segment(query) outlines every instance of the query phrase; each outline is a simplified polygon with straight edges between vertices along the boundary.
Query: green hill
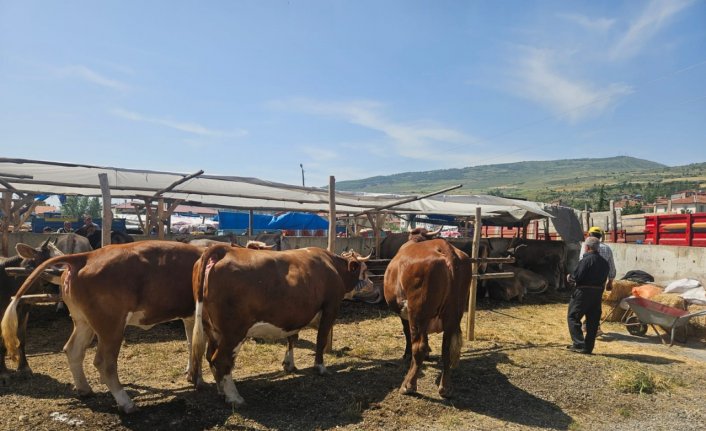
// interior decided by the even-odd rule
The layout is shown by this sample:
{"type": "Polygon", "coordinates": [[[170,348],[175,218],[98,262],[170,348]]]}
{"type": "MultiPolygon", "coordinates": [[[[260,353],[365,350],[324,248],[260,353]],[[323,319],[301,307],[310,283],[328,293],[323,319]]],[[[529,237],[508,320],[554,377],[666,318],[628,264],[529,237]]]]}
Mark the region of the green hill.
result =
{"type": "Polygon", "coordinates": [[[385,176],[379,176],[358,180],[337,182],[337,190],[348,191],[379,192],[414,194],[431,192],[462,183],[462,188],[452,192],[458,194],[489,194],[543,201],[562,199],[565,203],[582,206],[595,199],[595,195],[602,185],[609,200],[623,194],[649,194],[670,193],[674,189],[699,187],[702,183],[706,183],[706,163],[701,163],[675,167],[632,157],[620,156],[608,158],[593,158],[546,161],[532,161],[419,172],[409,172],[385,176]]]}

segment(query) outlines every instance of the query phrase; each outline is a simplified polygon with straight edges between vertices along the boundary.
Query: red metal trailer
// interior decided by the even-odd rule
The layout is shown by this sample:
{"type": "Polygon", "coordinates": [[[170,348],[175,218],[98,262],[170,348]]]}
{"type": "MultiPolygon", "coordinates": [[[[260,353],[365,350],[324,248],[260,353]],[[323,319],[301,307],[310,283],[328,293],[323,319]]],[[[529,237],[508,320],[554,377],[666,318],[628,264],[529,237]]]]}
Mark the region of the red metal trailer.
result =
{"type": "Polygon", "coordinates": [[[692,214],[689,213],[685,214],[672,214],[650,215],[645,215],[645,244],[665,245],[706,247],[706,213],[698,213],[692,214]]]}

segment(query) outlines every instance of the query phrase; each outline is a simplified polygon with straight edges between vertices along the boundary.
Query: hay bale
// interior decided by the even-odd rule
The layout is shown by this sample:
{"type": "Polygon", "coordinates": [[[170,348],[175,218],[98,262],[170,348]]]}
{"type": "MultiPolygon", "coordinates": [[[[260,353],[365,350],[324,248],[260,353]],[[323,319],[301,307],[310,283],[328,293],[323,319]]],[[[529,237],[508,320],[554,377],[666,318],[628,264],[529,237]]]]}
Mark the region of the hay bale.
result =
{"type": "MultiPolygon", "coordinates": [[[[694,317],[690,319],[690,326],[698,333],[706,334],[706,316],[700,316],[698,317],[694,317]]],[[[688,313],[694,313],[706,310],[706,305],[688,304],[688,313]]]]}
{"type": "Polygon", "coordinates": [[[662,293],[651,298],[651,300],[659,303],[665,305],[683,310],[687,310],[687,304],[685,300],[680,296],[676,294],[666,293],[662,293]]]}
{"type": "Polygon", "coordinates": [[[632,289],[642,284],[628,280],[614,280],[611,291],[604,291],[602,298],[602,308],[603,314],[602,319],[609,322],[619,322],[624,314],[625,310],[616,305],[623,299],[632,295],[632,289]]]}
{"type": "Polygon", "coordinates": [[[604,301],[616,303],[623,299],[632,295],[632,289],[637,286],[642,284],[633,281],[627,280],[614,280],[612,284],[612,290],[608,292],[604,296],[604,301]]]}
{"type": "Polygon", "coordinates": [[[619,322],[624,314],[626,310],[625,310],[618,306],[616,307],[617,302],[603,300],[602,305],[602,312],[603,314],[601,319],[610,322],[619,322]]]}

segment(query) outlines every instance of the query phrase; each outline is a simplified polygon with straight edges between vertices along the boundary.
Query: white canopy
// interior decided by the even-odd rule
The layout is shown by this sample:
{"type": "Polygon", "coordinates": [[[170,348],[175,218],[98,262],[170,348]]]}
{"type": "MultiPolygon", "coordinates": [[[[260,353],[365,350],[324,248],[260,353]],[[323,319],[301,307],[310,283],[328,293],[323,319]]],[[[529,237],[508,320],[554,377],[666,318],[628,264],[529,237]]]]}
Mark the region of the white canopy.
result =
{"type": "MultiPolygon", "coordinates": [[[[322,188],[302,187],[243,177],[210,175],[176,173],[81,165],[56,162],[0,158],[0,191],[29,194],[101,196],[98,174],[106,173],[112,198],[163,198],[169,200],[181,200],[187,204],[238,209],[300,211],[305,212],[329,212],[328,190],[322,188]]],[[[488,196],[445,195],[419,200],[392,207],[390,211],[404,213],[431,214],[443,214],[457,216],[474,216],[477,205],[482,208],[483,217],[504,219],[510,222],[551,216],[535,203],[488,196]]],[[[411,196],[336,192],[336,212],[341,213],[356,213],[389,205],[411,196]]]]}

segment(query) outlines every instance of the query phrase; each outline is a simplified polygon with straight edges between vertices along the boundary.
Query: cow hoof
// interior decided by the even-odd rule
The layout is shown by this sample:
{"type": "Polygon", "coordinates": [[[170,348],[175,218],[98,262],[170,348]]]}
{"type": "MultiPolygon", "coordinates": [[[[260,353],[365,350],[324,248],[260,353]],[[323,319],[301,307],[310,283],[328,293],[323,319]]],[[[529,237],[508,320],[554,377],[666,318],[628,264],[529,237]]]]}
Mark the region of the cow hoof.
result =
{"type": "Polygon", "coordinates": [[[417,390],[416,385],[410,385],[408,386],[403,384],[400,388],[399,390],[400,394],[405,395],[412,395],[417,393],[417,390]]]}
{"type": "Polygon", "coordinates": [[[241,397],[237,397],[230,400],[227,396],[226,399],[226,403],[227,403],[231,404],[233,408],[237,408],[242,407],[246,404],[245,400],[241,397]]]}
{"type": "Polygon", "coordinates": [[[33,373],[30,367],[29,366],[25,366],[23,367],[18,369],[17,372],[21,377],[28,377],[32,375],[33,373]]]}
{"type": "Polygon", "coordinates": [[[288,363],[283,362],[282,364],[283,366],[284,371],[287,373],[292,373],[298,371],[297,367],[288,363]]]}
{"type": "Polygon", "coordinates": [[[0,373],[0,385],[4,386],[8,384],[10,380],[10,377],[8,373],[4,372],[2,373],[0,373]]]}
{"type": "Polygon", "coordinates": [[[316,372],[321,376],[328,375],[332,374],[331,373],[325,366],[321,364],[316,364],[315,367],[316,372]]]}
{"type": "Polygon", "coordinates": [[[439,395],[444,398],[453,398],[454,394],[453,395],[453,391],[451,388],[443,387],[440,386],[439,389],[439,395]]]}
{"type": "Polygon", "coordinates": [[[139,410],[137,406],[133,403],[130,404],[126,406],[121,406],[120,409],[124,414],[131,414],[136,412],[139,410]]]}
{"type": "Polygon", "coordinates": [[[76,391],[79,397],[82,398],[86,398],[91,397],[95,394],[94,393],[90,388],[88,389],[76,389],[76,391]]]}

